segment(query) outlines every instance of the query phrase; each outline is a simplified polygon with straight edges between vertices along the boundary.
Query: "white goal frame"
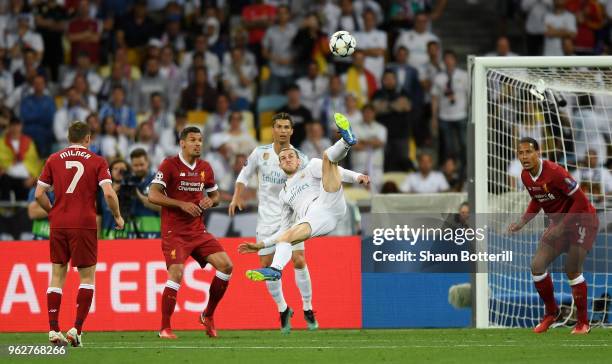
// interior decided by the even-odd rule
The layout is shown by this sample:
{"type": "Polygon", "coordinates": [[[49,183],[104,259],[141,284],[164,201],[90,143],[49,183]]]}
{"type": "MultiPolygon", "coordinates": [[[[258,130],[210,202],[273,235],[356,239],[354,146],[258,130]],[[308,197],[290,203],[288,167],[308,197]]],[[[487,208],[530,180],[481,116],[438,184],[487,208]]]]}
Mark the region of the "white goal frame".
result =
{"type": "MultiPolygon", "coordinates": [[[[473,143],[468,143],[470,150],[470,161],[473,165],[469,178],[471,196],[469,201],[473,201],[473,211],[477,214],[482,214],[490,212],[488,204],[488,179],[487,122],[487,71],[493,68],[519,68],[542,67],[612,67],[612,56],[564,56],[560,57],[470,57],[467,62],[471,77],[470,130],[473,134],[473,143]]],[[[472,306],[473,310],[474,324],[475,328],[489,328],[489,286],[488,273],[475,273],[473,280],[474,289],[472,306]]],[[[486,265],[479,267],[478,272],[486,272],[486,265]]],[[[478,250],[486,251],[486,240],[484,243],[478,250]]]]}

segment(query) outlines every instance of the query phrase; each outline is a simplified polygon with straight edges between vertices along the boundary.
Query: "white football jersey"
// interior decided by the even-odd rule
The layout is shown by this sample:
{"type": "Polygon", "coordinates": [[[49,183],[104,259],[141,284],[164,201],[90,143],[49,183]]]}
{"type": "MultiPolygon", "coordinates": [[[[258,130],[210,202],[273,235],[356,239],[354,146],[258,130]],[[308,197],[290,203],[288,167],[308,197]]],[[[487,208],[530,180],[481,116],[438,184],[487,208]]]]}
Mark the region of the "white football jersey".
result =
{"type": "MultiPolygon", "coordinates": [[[[285,229],[293,222],[289,219],[295,220],[299,220],[305,217],[309,207],[315,199],[319,197],[321,191],[322,165],[323,161],[318,158],[312,158],[305,168],[299,171],[286,181],[285,185],[280,192],[279,199],[282,203],[282,218],[281,229],[285,229]]],[[[356,183],[357,179],[361,174],[339,167],[341,177],[343,182],[356,183]]]]}
{"type": "MultiPolygon", "coordinates": [[[[242,183],[247,187],[248,181],[256,172],[258,175],[258,212],[257,231],[270,230],[277,230],[280,224],[281,202],[278,197],[281,190],[287,179],[287,174],[279,167],[279,159],[274,149],[274,144],[256,147],[249,156],[236,181],[242,183]]],[[[298,154],[301,160],[302,166],[308,165],[308,157],[298,150],[298,154]]]]}

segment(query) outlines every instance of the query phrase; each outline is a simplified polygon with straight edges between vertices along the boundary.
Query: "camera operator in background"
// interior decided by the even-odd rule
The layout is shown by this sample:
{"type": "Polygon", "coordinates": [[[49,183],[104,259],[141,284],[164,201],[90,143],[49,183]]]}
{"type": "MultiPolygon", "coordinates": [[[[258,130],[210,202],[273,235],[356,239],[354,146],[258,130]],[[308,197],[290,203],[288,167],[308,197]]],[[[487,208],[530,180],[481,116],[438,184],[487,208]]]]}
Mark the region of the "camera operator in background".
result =
{"type": "MultiPolygon", "coordinates": [[[[101,189],[98,189],[97,210],[98,238],[107,239],[114,238],[115,231],[114,228],[114,219],[110,209],[106,203],[101,189]]],[[[115,159],[109,166],[109,170],[111,175],[112,187],[119,197],[119,192],[121,187],[124,174],[129,172],[129,165],[124,159],[115,159]]],[[[123,214],[123,202],[119,199],[121,208],[123,214]]]]}

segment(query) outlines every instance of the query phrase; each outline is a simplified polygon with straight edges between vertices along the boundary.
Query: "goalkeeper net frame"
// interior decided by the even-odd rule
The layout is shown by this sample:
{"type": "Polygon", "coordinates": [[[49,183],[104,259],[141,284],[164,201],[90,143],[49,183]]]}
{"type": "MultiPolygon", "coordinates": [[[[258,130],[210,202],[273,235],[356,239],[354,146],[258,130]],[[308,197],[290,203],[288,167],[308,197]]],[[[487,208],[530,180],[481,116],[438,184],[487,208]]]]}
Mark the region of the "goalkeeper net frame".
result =
{"type": "MultiPolygon", "coordinates": [[[[600,234],[590,255],[592,261],[606,262],[611,258],[612,236],[606,227],[612,217],[612,204],[605,183],[610,183],[606,163],[611,156],[609,138],[612,134],[612,56],[577,56],[573,57],[470,57],[468,61],[471,83],[471,93],[468,153],[468,183],[470,202],[478,225],[497,225],[500,230],[525,210],[530,198],[520,182],[520,166],[516,160],[516,143],[520,137],[529,136],[539,141],[543,158],[555,161],[577,176],[583,190],[597,209],[600,220],[600,234]]],[[[475,248],[480,251],[494,251],[519,248],[514,254],[514,262],[504,264],[479,262],[472,281],[472,301],[474,324],[477,328],[498,327],[534,327],[543,312],[543,305],[533,286],[529,264],[544,228],[542,213],[515,237],[501,237],[502,231],[491,234],[475,248]]],[[[609,302],[608,289],[612,290],[612,274],[594,268],[585,274],[589,288],[589,317],[593,325],[605,325],[609,302]]],[[[556,298],[566,310],[565,322],[571,324],[573,304],[565,275],[557,271],[553,276],[556,298]]]]}

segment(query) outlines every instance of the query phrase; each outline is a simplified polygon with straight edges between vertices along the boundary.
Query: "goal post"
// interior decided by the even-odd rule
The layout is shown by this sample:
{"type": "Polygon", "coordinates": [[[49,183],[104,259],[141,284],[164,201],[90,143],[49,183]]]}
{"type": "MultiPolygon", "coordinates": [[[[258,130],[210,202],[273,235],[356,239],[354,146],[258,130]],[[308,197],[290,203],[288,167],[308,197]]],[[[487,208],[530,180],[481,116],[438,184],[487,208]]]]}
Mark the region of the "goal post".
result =
{"type": "MultiPolygon", "coordinates": [[[[511,170],[517,140],[522,136],[541,136],[540,142],[543,158],[552,159],[573,173],[579,173],[584,166],[584,160],[596,152],[599,166],[586,166],[606,173],[601,153],[608,156],[609,139],[593,140],[593,133],[612,136],[612,56],[575,56],[569,57],[469,57],[468,62],[471,84],[471,93],[468,155],[473,166],[469,169],[469,199],[479,225],[479,219],[503,219],[496,214],[501,212],[517,214],[525,210],[529,199],[528,193],[520,188],[520,176],[518,182],[511,170]],[[592,123],[599,123],[601,130],[593,131],[592,123]]],[[[513,246],[522,250],[516,252],[523,267],[480,263],[472,279],[474,326],[478,328],[533,325],[543,306],[533,288],[528,262],[536,247],[537,238],[544,228],[543,222],[535,222],[530,231],[520,233],[513,246]]],[[[589,286],[589,316],[592,321],[602,316],[593,307],[600,296],[612,289],[612,275],[608,276],[608,271],[593,271],[587,278],[589,286]]],[[[597,207],[600,221],[612,214],[604,186],[599,185],[602,175],[592,174],[582,178],[588,198],[599,201],[597,207]]],[[[608,254],[612,257],[607,248],[608,236],[604,230],[591,255],[592,260],[607,263],[608,254]]],[[[483,251],[507,247],[509,238],[490,234],[476,249],[483,251]]],[[[563,273],[558,272],[553,275],[557,300],[568,298],[568,288],[563,273]]]]}

